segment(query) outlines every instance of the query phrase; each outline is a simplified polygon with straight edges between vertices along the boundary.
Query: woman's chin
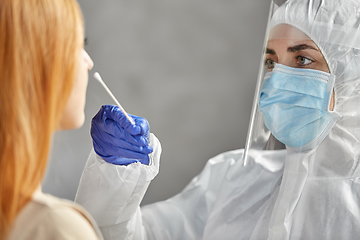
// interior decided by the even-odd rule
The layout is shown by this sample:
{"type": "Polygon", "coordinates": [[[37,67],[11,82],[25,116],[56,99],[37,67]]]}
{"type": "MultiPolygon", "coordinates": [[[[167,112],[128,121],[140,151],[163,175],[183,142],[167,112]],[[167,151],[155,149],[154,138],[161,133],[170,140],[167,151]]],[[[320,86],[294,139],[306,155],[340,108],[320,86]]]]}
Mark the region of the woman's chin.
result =
{"type": "Polygon", "coordinates": [[[75,117],[76,116],[69,117],[65,119],[63,119],[60,123],[58,129],[57,127],[57,131],[68,130],[77,129],[83,126],[83,125],[85,121],[85,114],[83,111],[82,113],[75,117]]]}

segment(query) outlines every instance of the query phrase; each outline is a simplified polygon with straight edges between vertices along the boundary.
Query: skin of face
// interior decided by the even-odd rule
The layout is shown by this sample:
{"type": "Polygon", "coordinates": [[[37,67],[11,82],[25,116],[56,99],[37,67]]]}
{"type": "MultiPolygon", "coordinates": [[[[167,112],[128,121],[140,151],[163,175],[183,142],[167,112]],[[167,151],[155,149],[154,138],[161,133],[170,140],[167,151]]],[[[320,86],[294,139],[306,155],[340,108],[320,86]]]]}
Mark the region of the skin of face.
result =
{"type": "Polygon", "coordinates": [[[80,49],[78,55],[78,67],[75,73],[74,85],[63,114],[61,118],[60,123],[59,130],[65,130],[78,128],[82,126],[85,119],[85,115],[84,111],[86,99],[86,92],[88,81],[88,73],[92,68],[94,64],[92,60],[84,48],[84,44],[85,43],[81,42],[82,47],[80,49]]]}
{"type": "MultiPolygon", "coordinates": [[[[326,61],[320,50],[314,42],[304,33],[298,29],[288,24],[281,24],[274,27],[270,32],[266,50],[265,65],[268,71],[271,71],[274,66],[274,63],[280,63],[280,64],[295,68],[303,68],[319,70],[330,73],[330,71],[326,61]]],[[[330,103],[329,109],[331,112],[334,108],[334,93],[333,91],[330,103]]]]}

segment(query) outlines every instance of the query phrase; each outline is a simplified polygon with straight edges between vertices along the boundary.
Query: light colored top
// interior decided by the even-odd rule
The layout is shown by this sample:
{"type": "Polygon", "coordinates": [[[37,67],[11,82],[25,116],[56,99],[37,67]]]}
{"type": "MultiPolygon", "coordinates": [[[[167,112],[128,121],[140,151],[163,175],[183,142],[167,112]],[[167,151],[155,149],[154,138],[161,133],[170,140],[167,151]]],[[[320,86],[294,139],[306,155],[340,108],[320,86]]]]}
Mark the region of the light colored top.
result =
{"type": "Polygon", "coordinates": [[[95,222],[87,211],[80,206],[68,200],[61,199],[48,194],[45,194],[40,191],[36,191],[33,196],[32,200],[23,208],[17,217],[8,237],[8,240],[23,240],[34,239],[41,240],[45,239],[60,240],[73,240],[77,239],[96,240],[103,239],[101,234],[95,222]]]}

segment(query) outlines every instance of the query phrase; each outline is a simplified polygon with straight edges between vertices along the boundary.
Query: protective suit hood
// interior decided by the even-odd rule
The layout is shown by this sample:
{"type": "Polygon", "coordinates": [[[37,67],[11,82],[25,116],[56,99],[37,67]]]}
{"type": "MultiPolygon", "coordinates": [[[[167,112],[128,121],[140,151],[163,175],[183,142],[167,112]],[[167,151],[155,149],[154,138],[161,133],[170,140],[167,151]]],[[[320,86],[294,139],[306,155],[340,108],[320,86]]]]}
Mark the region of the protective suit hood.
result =
{"type": "Polygon", "coordinates": [[[280,24],[289,24],[299,29],[309,36],[320,49],[328,64],[331,73],[335,75],[335,82],[334,86],[335,98],[335,103],[334,112],[340,114],[341,118],[339,119],[323,142],[314,153],[316,159],[311,172],[316,172],[335,177],[334,174],[338,177],[350,177],[357,173],[360,148],[360,109],[358,106],[360,99],[360,2],[351,0],[347,1],[341,1],[317,0],[313,1],[293,0],[285,3],[277,10],[272,18],[270,25],[271,28],[280,24]]]}
{"type": "Polygon", "coordinates": [[[334,91],[335,95],[335,104],[334,111],[342,116],[337,121],[321,144],[316,148],[308,152],[298,153],[288,150],[285,162],[283,177],[271,216],[268,239],[318,239],[321,231],[325,239],[353,239],[359,235],[360,207],[360,172],[359,168],[360,142],[360,109],[358,105],[360,101],[360,33],[359,29],[360,21],[360,1],[326,0],[293,0],[286,2],[278,8],[271,20],[270,28],[280,24],[288,24],[301,30],[314,41],[321,51],[327,62],[331,73],[335,75],[334,91]]]}

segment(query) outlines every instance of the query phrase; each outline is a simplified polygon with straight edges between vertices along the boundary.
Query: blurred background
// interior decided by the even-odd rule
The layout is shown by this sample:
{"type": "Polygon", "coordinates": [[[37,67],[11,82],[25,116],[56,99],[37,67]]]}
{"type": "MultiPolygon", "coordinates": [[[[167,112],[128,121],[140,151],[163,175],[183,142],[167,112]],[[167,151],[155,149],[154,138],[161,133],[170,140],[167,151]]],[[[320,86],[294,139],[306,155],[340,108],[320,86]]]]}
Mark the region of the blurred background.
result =
{"type": "Polygon", "coordinates": [[[151,131],[159,138],[163,149],[158,176],[151,183],[142,204],[146,204],[166,199],[176,194],[184,188],[188,182],[200,172],[209,158],[226,151],[245,147],[245,143],[267,22],[270,0],[183,0],[179,1],[167,0],[78,0],[84,14],[87,43],[86,49],[94,62],[94,68],[90,71],[85,112],[87,117],[84,126],[77,130],[55,133],[49,167],[43,185],[43,191],[63,198],[74,199],[82,171],[92,146],[91,138],[89,132],[91,119],[103,104],[113,104],[112,100],[101,86],[93,77],[94,72],[98,71],[108,86],[123,106],[129,113],[144,117],[150,122],[151,131]]]}

